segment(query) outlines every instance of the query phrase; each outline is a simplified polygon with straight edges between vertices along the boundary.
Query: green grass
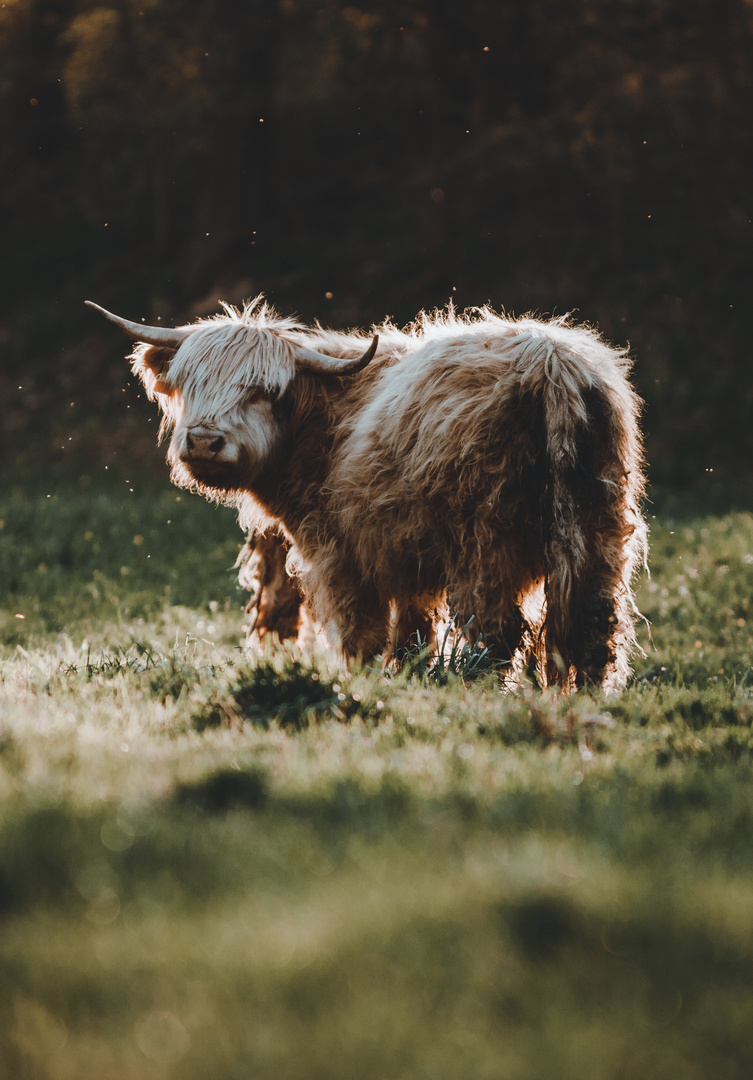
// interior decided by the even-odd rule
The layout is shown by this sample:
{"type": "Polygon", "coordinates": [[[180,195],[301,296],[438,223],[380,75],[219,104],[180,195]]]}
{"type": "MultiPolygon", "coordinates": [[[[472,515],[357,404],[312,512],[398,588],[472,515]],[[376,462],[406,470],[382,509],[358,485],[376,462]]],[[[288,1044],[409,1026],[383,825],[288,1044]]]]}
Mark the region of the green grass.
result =
{"type": "Polygon", "coordinates": [[[640,605],[649,620],[633,682],[619,699],[581,693],[568,700],[530,688],[504,696],[488,674],[467,682],[420,662],[399,678],[279,651],[253,658],[241,654],[243,596],[231,568],[241,538],[231,515],[177,492],[114,481],[107,486],[15,490],[0,503],[0,659],[0,1077],[59,1080],[247,1080],[366,1080],[744,1078],[753,1073],[753,516],[652,521],[652,577],[641,582],[640,605]]]}

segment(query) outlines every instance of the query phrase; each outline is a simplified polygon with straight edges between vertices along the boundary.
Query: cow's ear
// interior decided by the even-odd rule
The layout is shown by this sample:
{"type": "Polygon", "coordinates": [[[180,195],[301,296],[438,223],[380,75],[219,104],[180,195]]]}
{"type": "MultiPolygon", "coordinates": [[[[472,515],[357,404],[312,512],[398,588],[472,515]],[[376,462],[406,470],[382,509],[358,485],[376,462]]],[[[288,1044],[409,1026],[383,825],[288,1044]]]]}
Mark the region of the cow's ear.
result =
{"type": "Polygon", "coordinates": [[[175,354],[175,350],[164,346],[150,346],[144,350],[141,356],[141,360],[144,367],[158,378],[166,374],[170,363],[175,354]]]}

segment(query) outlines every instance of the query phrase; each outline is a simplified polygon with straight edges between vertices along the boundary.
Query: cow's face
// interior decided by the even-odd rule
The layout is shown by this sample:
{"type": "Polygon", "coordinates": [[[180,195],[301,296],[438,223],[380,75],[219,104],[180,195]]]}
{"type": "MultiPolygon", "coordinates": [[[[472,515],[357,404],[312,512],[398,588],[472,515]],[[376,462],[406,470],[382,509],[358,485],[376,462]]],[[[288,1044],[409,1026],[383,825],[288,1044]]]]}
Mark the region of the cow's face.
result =
{"type": "Polygon", "coordinates": [[[279,438],[279,425],[275,419],[270,401],[265,399],[256,391],[250,391],[231,412],[219,417],[193,420],[185,413],[174,428],[167,456],[177,483],[222,489],[248,489],[272,457],[279,438]]]}
{"type": "Polygon", "coordinates": [[[134,370],[142,379],[149,395],[157,399],[163,412],[162,435],[171,432],[168,458],[176,484],[223,491],[248,488],[274,457],[283,436],[282,424],[274,404],[283,394],[296,374],[295,346],[275,332],[237,324],[220,323],[201,326],[187,337],[175,352],[160,346],[138,347],[134,354],[134,370]]]}
{"type": "Polygon", "coordinates": [[[222,498],[223,493],[248,489],[274,457],[284,437],[284,427],[274,403],[282,397],[299,371],[338,377],[359,372],[374,358],[378,343],[377,335],[361,355],[329,356],[305,345],[306,329],[291,319],[281,318],[258,297],[240,312],[224,304],[225,315],[192,325],[175,328],[138,324],[113,314],[91,302],[86,304],[138,343],[131,358],[134,373],[140,377],[151,400],[158,400],[163,414],[160,437],[172,433],[168,454],[174,482],[181,486],[196,487],[213,497],[222,498]]]}

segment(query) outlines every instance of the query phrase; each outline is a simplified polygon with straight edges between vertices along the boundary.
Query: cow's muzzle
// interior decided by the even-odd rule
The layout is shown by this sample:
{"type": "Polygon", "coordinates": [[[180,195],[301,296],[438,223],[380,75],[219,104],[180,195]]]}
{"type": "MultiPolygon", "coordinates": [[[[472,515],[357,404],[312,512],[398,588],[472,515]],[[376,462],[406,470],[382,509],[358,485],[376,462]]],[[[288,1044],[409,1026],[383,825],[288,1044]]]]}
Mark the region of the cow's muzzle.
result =
{"type": "Polygon", "coordinates": [[[181,460],[187,463],[194,461],[216,461],[226,447],[226,439],[222,434],[202,428],[195,428],[188,431],[185,436],[184,447],[180,454],[181,460]]]}

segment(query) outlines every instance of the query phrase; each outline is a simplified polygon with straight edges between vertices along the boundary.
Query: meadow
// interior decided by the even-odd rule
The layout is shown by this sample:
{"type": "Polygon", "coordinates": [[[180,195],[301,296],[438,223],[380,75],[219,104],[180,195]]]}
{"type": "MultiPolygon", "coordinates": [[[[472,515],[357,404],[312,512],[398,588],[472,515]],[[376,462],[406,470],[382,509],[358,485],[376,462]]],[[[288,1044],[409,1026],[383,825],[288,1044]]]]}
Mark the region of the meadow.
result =
{"type": "Polygon", "coordinates": [[[0,507],[0,1076],[28,1080],[503,1080],[739,1080],[753,1073],[753,515],[651,512],[651,575],[640,579],[641,654],[628,689],[616,699],[585,691],[567,699],[528,685],[503,695],[494,674],[468,660],[441,667],[422,657],[397,676],[277,649],[249,656],[242,649],[244,595],[231,568],[242,538],[231,514],[168,487],[112,477],[108,482],[9,484],[0,507]]]}

